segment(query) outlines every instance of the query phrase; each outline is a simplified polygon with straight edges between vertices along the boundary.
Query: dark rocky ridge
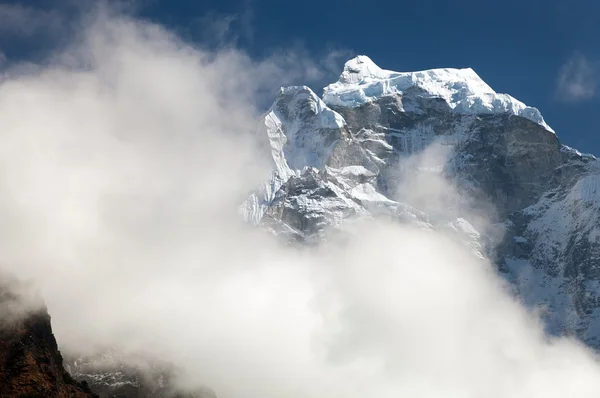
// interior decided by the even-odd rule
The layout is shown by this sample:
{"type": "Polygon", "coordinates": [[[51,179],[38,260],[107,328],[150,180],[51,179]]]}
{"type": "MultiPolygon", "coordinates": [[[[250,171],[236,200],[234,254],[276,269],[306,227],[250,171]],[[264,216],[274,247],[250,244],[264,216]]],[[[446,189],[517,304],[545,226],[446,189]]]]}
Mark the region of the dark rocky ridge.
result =
{"type": "Polygon", "coordinates": [[[86,382],[76,382],[63,366],[63,359],[52,331],[50,317],[44,307],[28,309],[29,304],[22,301],[29,301],[17,291],[11,280],[11,286],[2,282],[0,286],[0,313],[2,317],[0,321],[0,397],[7,398],[25,397],[30,398],[87,398],[98,397],[90,389],[86,382]],[[24,315],[22,311],[27,311],[24,315]]]}

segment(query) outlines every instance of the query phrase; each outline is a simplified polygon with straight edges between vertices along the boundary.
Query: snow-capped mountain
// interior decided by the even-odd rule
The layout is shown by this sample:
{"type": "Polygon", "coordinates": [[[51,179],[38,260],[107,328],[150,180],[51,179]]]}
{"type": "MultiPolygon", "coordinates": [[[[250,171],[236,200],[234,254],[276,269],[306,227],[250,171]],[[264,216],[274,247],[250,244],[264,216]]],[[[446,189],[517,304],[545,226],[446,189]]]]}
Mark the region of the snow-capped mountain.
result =
{"type": "Polygon", "coordinates": [[[575,334],[594,347],[600,347],[600,164],[594,156],[582,154],[562,144],[537,109],[526,105],[507,94],[498,94],[471,69],[441,69],[404,73],[383,70],[366,56],[359,56],[347,62],[338,81],[326,87],[321,99],[307,87],[290,87],[282,89],[274,104],[261,120],[259,132],[269,144],[273,161],[273,177],[241,204],[241,212],[248,222],[267,227],[273,232],[292,240],[311,243],[326,240],[328,231],[339,229],[354,218],[383,216],[427,228],[439,228],[452,232],[480,256],[490,258],[527,304],[544,308],[549,332],[575,334]],[[444,148],[446,154],[425,167],[407,167],[403,173],[429,172],[440,174],[462,194],[444,212],[428,211],[426,200],[415,201],[398,188],[403,161],[430,148],[434,143],[444,148]],[[473,214],[483,214],[493,225],[482,230],[473,214]],[[502,243],[489,245],[500,237],[502,243]]]}

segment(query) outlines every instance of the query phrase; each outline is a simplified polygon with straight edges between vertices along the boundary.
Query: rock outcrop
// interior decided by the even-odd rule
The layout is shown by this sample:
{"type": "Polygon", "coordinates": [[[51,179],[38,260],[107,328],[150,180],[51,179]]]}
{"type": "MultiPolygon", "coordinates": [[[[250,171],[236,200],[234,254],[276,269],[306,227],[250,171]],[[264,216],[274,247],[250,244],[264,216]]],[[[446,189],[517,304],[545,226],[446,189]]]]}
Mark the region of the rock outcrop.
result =
{"type": "Polygon", "coordinates": [[[50,317],[44,307],[39,307],[39,303],[33,303],[20,292],[21,288],[16,285],[14,280],[8,282],[4,279],[0,285],[0,397],[7,398],[87,398],[98,397],[90,389],[87,384],[75,381],[63,366],[63,359],[52,331],[50,317]]]}

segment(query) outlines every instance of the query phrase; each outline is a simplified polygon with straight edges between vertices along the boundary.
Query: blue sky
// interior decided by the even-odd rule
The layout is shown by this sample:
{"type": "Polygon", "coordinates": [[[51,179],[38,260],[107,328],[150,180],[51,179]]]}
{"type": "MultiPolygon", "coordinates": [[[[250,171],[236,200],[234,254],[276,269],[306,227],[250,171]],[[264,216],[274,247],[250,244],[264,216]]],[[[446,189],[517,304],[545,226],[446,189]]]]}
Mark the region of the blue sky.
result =
{"type": "MultiPolygon", "coordinates": [[[[188,40],[205,47],[237,46],[258,60],[276,52],[293,51],[301,57],[328,61],[325,75],[307,83],[320,94],[323,85],[335,79],[344,60],[356,54],[367,54],[382,68],[404,71],[443,67],[472,67],[495,91],[508,93],[529,105],[539,108],[547,121],[557,132],[562,141],[583,151],[600,155],[600,123],[597,116],[600,111],[600,2],[593,0],[515,0],[493,1],[458,0],[380,1],[304,0],[300,1],[254,0],[167,0],[140,0],[127,11],[167,26],[188,40]]],[[[0,48],[7,62],[41,56],[46,50],[69,40],[62,27],[86,7],[74,0],[51,2],[30,0],[0,2],[0,48]],[[19,29],[18,18],[25,18],[19,29]]]]}

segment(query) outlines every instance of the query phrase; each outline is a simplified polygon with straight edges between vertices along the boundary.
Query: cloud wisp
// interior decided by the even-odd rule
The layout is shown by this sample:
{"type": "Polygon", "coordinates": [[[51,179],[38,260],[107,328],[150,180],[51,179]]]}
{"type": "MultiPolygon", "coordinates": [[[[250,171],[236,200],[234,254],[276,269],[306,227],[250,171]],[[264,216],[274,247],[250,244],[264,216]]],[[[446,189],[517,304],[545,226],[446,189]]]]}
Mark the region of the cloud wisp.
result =
{"type": "Polygon", "coordinates": [[[44,34],[53,33],[60,29],[62,24],[65,22],[62,13],[51,11],[47,11],[36,8],[24,6],[20,4],[0,4],[0,34],[9,35],[12,37],[30,37],[42,33],[44,34]]]}
{"type": "MultiPolygon", "coordinates": [[[[267,178],[270,165],[252,133],[259,113],[256,99],[276,76],[285,75],[279,60],[254,61],[236,49],[208,53],[187,44],[159,26],[132,18],[99,14],[75,43],[48,65],[24,71],[8,69],[0,82],[0,262],[2,269],[37,283],[51,313],[57,338],[66,352],[85,353],[104,346],[120,347],[124,353],[143,351],[180,367],[179,383],[185,387],[210,386],[221,398],[260,397],[452,397],[596,397],[600,391],[600,366],[592,353],[570,339],[547,339],[536,319],[507,293],[490,265],[444,235],[434,231],[365,221],[347,240],[310,252],[286,247],[242,224],[235,209],[247,193],[267,178]]],[[[430,185],[410,186],[443,197],[442,189],[452,190],[436,177],[430,185]]]]}
{"type": "Polygon", "coordinates": [[[569,58],[561,68],[558,75],[556,93],[557,99],[567,102],[579,102],[589,100],[595,96],[600,82],[600,64],[581,54],[576,54],[569,58]]]}

